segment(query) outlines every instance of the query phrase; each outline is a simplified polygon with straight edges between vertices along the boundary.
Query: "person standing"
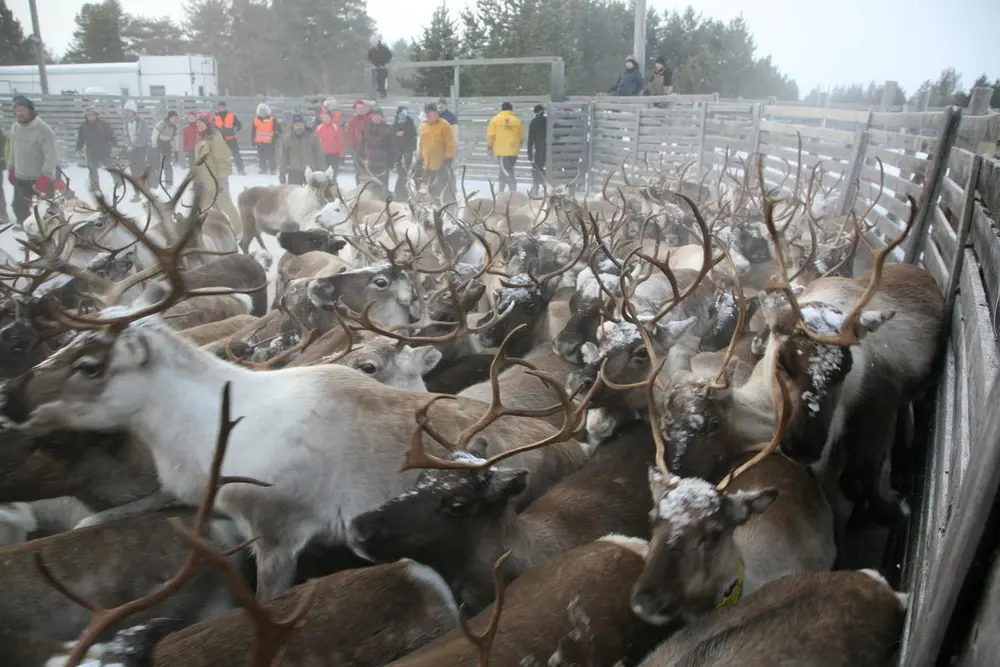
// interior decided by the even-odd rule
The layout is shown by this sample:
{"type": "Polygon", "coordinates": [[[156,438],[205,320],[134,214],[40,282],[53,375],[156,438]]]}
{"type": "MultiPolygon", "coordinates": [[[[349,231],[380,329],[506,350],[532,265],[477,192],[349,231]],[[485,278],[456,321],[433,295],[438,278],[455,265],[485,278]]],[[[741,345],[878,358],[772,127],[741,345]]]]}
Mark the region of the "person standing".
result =
{"type": "Polygon", "coordinates": [[[658,96],[669,95],[672,91],[672,72],[666,65],[666,59],[662,56],[658,56],[655,60],[654,68],[648,75],[646,79],[646,83],[643,93],[645,95],[658,96]]]}
{"type": "Polygon", "coordinates": [[[364,161],[363,167],[366,171],[368,179],[376,179],[380,181],[388,193],[389,173],[392,164],[395,127],[384,122],[384,116],[381,107],[375,106],[370,111],[371,120],[364,126],[360,148],[360,153],[364,161]]]}
{"type": "Polygon", "coordinates": [[[156,163],[153,170],[156,176],[155,183],[161,184],[168,189],[172,187],[173,181],[174,143],[178,133],[178,113],[170,109],[164,119],[157,123],[153,131],[153,141],[156,163]]]}
{"type": "Polygon", "coordinates": [[[441,197],[448,188],[451,180],[451,167],[456,154],[455,136],[450,125],[439,117],[438,108],[430,102],[425,107],[426,120],[420,125],[417,160],[422,164],[425,181],[432,196],[441,197]]]}
{"type": "Polygon", "coordinates": [[[245,171],[243,162],[240,151],[237,133],[242,129],[242,125],[237,116],[232,112],[227,110],[227,104],[224,100],[220,100],[217,104],[214,116],[215,123],[225,141],[235,163],[239,175],[245,175],[245,171]]]}
{"type": "Polygon", "coordinates": [[[353,116],[349,119],[346,129],[346,146],[355,161],[355,181],[356,185],[360,185],[361,181],[360,176],[360,166],[356,163],[358,158],[358,152],[364,127],[370,120],[370,108],[362,99],[355,99],[353,106],[353,116]]]}
{"type": "Polygon", "coordinates": [[[448,102],[446,98],[440,98],[437,103],[437,108],[440,118],[445,121],[450,125],[454,126],[458,126],[458,120],[456,116],[448,107],[448,102]]]}
{"type": "Polygon", "coordinates": [[[84,106],[84,113],[85,121],[79,126],[75,150],[78,154],[84,152],[89,175],[89,186],[91,193],[100,192],[99,173],[99,168],[110,168],[113,149],[117,144],[113,129],[109,123],[101,119],[97,109],[92,106],[84,106]]]}
{"type": "Polygon", "coordinates": [[[182,149],[186,155],[188,168],[193,168],[195,163],[195,150],[199,137],[197,122],[197,113],[193,110],[188,110],[186,114],[187,116],[187,123],[184,128],[182,142],[182,149]]]}
{"type": "Polygon", "coordinates": [[[513,105],[509,102],[503,102],[501,110],[489,123],[487,130],[487,144],[489,153],[497,158],[500,170],[499,181],[499,191],[503,192],[508,187],[512,192],[516,191],[515,165],[524,137],[524,129],[520,120],[513,112],[513,105]]]}
{"type": "MultiPolygon", "coordinates": [[[[2,128],[2,111],[0,111],[0,172],[6,169],[6,157],[7,153],[6,138],[2,128]]],[[[0,224],[5,224],[9,223],[9,218],[6,197],[2,180],[0,180],[0,224]]]]}
{"type": "Polygon", "coordinates": [[[199,138],[195,148],[195,180],[201,188],[201,194],[198,205],[201,212],[205,212],[211,207],[218,209],[228,217],[232,228],[237,237],[242,237],[243,228],[241,219],[231,197],[229,181],[232,171],[230,160],[231,154],[226,142],[217,128],[213,114],[206,112],[199,117],[196,124],[199,138]],[[197,164],[203,159],[203,164],[197,164]]]}
{"type": "Polygon", "coordinates": [[[397,178],[394,190],[394,200],[401,202],[407,202],[408,196],[407,183],[417,144],[417,130],[407,108],[403,107],[397,108],[394,130],[393,147],[394,161],[397,171],[397,178]]]}
{"type": "Polygon", "coordinates": [[[548,120],[545,114],[545,107],[539,103],[533,108],[534,116],[529,126],[527,145],[527,153],[529,161],[532,165],[532,186],[529,193],[536,197],[540,188],[544,194],[544,178],[547,153],[547,128],[548,120]]]}
{"type": "Polygon", "coordinates": [[[616,83],[609,91],[619,96],[635,96],[640,94],[643,90],[645,86],[645,82],[641,73],[638,62],[635,58],[630,57],[626,61],[624,70],[620,75],[616,83]]]}
{"type": "Polygon", "coordinates": [[[280,180],[281,184],[296,185],[305,185],[305,168],[320,169],[324,163],[321,146],[316,134],[306,129],[304,118],[300,112],[292,115],[291,131],[279,144],[279,164],[280,180]]]}
{"type": "Polygon", "coordinates": [[[333,168],[335,182],[339,172],[340,163],[344,156],[344,132],[332,117],[328,109],[324,106],[320,115],[320,122],[314,131],[319,140],[323,154],[326,168],[333,168]]]}
{"type": "Polygon", "coordinates": [[[279,122],[266,103],[259,103],[256,109],[256,115],[253,120],[251,131],[251,141],[256,148],[258,158],[259,174],[277,174],[275,145],[280,136],[281,130],[279,122]]]}
{"type": "Polygon", "coordinates": [[[66,185],[56,179],[59,160],[55,134],[51,127],[37,115],[33,102],[23,95],[16,95],[13,100],[16,121],[12,126],[7,142],[10,147],[6,163],[9,182],[14,186],[13,209],[15,216],[15,225],[20,225],[31,213],[32,200],[37,189],[44,197],[52,197],[54,190],[65,191],[66,185]]]}
{"type": "MultiPolygon", "coordinates": [[[[139,116],[137,103],[133,100],[128,100],[124,106],[125,126],[124,147],[125,151],[124,158],[128,165],[129,172],[134,179],[140,180],[145,177],[147,166],[149,142],[150,134],[145,121],[139,116]]],[[[130,201],[135,202],[141,201],[139,192],[135,191],[130,201]]]]}

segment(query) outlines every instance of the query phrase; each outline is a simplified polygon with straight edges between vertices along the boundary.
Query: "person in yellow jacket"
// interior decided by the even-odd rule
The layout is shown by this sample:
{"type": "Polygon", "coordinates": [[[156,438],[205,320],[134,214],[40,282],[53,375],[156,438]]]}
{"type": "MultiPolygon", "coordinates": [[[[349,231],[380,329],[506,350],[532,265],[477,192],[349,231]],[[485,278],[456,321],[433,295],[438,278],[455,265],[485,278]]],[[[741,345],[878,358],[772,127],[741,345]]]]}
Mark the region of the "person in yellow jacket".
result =
{"type": "Polygon", "coordinates": [[[205,113],[200,116],[197,122],[199,140],[194,150],[195,168],[195,180],[202,188],[201,198],[198,204],[199,209],[203,211],[213,207],[221,211],[228,217],[232,228],[237,237],[242,237],[243,225],[230,193],[229,178],[232,174],[231,153],[225,139],[218,130],[211,114],[205,113]],[[204,163],[198,164],[204,156],[204,163]]]}
{"type": "Polygon", "coordinates": [[[451,169],[456,153],[456,145],[454,133],[450,124],[439,117],[437,106],[428,103],[425,108],[426,120],[420,125],[417,161],[422,165],[425,181],[431,194],[436,197],[441,196],[452,182],[451,169]]]}
{"type": "Polygon", "coordinates": [[[487,130],[487,141],[489,153],[498,159],[500,171],[499,182],[499,191],[503,192],[508,186],[511,191],[516,191],[515,165],[524,137],[524,128],[520,120],[513,112],[513,105],[509,102],[503,102],[500,113],[490,120],[487,130]]]}

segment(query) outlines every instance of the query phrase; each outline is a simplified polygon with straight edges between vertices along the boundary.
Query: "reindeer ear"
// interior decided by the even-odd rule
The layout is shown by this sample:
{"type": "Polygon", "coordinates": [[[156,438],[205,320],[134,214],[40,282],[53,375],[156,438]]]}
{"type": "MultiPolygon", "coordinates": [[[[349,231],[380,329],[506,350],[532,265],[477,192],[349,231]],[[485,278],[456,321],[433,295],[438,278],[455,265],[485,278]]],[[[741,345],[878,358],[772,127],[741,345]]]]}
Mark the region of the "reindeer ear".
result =
{"type": "Polygon", "coordinates": [[[678,342],[681,338],[689,332],[694,325],[698,323],[698,317],[691,317],[684,320],[669,322],[661,326],[657,326],[657,338],[666,346],[672,346],[678,342]]]}
{"type": "Polygon", "coordinates": [[[422,376],[428,373],[435,368],[442,358],[442,353],[437,349],[431,346],[424,346],[413,348],[405,347],[410,350],[411,356],[418,366],[420,370],[420,375],[422,376]]]}
{"type": "Polygon", "coordinates": [[[310,166],[306,166],[304,173],[304,177],[307,184],[311,181],[314,172],[313,171],[310,166]]]}
{"type": "Polygon", "coordinates": [[[892,319],[896,313],[893,309],[886,311],[864,311],[859,318],[856,330],[859,340],[864,338],[867,335],[876,331],[885,323],[892,319]]]}
{"type": "Polygon", "coordinates": [[[726,517],[733,526],[743,525],[753,514],[762,514],[774,501],[778,495],[778,491],[775,487],[751,491],[739,491],[723,494],[723,510],[726,517]]]}
{"type": "Polygon", "coordinates": [[[600,352],[598,346],[589,341],[582,344],[580,351],[584,365],[589,365],[598,362],[600,359],[600,352]]]}
{"type": "Polygon", "coordinates": [[[346,240],[342,239],[335,239],[332,244],[332,254],[338,254],[347,244],[346,240]]]}
{"type": "Polygon", "coordinates": [[[143,367],[149,362],[149,348],[141,332],[133,329],[125,329],[118,337],[115,343],[115,353],[111,364],[116,366],[143,367]]]}
{"type": "Polygon", "coordinates": [[[477,437],[466,449],[467,452],[481,459],[486,459],[487,455],[488,443],[486,439],[482,437],[477,437]]]}
{"type": "Polygon", "coordinates": [[[505,502],[523,492],[527,486],[528,471],[524,469],[515,469],[497,468],[491,472],[487,492],[487,500],[494,502],[505,502]]]}
{"type": "Polygon", "coordinates": [[[325,173],[327,177],[328,181],[332,183],[334,180],[334,172],[332,167],[328,167],[325,173]]]}

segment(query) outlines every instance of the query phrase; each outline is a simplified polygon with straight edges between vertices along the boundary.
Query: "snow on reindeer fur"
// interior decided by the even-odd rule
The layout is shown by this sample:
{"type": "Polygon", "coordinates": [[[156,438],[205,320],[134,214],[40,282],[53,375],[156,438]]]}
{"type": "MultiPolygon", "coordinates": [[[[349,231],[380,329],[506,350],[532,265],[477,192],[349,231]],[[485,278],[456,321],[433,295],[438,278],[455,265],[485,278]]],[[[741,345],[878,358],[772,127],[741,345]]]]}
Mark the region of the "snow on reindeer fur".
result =
{"type": "Polygon", "coordinates": [[[675,486],[667,490],[658,500],[656,506],[658,518],[670,522],[672,538],[683,533],[688,527],[700,523],[720,510],[721,506],[721,497],[715,486],[699,478],[675,478],[675,486]]]}
{"type": "MultiPolygon", "coordinates": [[[[810,414],[815,415],[820,411],[820,402],[828,391],[830,379],[839,369],[843,361],[843,354],[839,347],[831,345],[817,345],[810,360],[808,370],[813,389],[802,392],[801,397],[810,414]]],[[[811,331],[818,334],[836,334],[843,326],[846,317],[838,310],[828,306],[806,306],[801,309],[804,324],[811,331]]]]}

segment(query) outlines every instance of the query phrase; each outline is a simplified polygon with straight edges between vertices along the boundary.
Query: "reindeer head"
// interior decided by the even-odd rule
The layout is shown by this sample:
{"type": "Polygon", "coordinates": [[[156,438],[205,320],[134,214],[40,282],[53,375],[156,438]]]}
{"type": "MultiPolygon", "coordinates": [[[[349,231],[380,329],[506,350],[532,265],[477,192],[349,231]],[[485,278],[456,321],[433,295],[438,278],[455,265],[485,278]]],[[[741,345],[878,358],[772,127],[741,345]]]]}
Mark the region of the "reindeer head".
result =
{"type": "MultiPolygon", "coordinates": [[[[720,350],[726,347],[735,335],[739,320],[739,301],[735,286],[731,281],[724,280],[717,281],[715,295],[708,308],[708,330],[700,339],[700,351],[710,352],[720,350]]],[[[745,298],[745,312],[744,321],[748,323],[756,313],[759,306],[759,299],[754,296],[745,298]]]]}
{"type": "Polygon", "coordinates": [[[17,377],[45,358],[45,352],[40,346],[42,339],[42,331],[50,323],[48,310],[39,299],[14,295],[0,303],[0,378],[8,378],[17,377]]]}
{"type": "Polygon", "coordinates": [[[281,231],[277,236],[278,243],[286,251],[297,256],[312,251],[318,251],[336,255],[344,248],[346,242],[343,238],[339,238],[328,230],[319,228],[314,229],[281,231]]]}
{"type": "MultiPolygon", "coordinates": [[[[496,291],[494,296],[498,312],[505,316],[479,332],[479,339],[483,347],[497,347],[511,331],[524,324],[534,325],[544,316],[545,309],[553,293],[546,284],[540,283],[528,274],[517,274],[508,280],[496,291]]],[[[489,312],[478,320],[477,326],[487,325],[495,316],[489,312]]]]}
{"type": "Polygon", "coordinates": [[[306,183],[312,192],[317,202],[321,203],[331,201],[337,196],[334,190],[336,186],[332,167],[328,167],[326,171],[314,171],[307,166],[304,175],[306,183]]]}
{"type": "Polygon", "coordinates": [[[668,483],[659,471],[651,470],[649,477],[650,490],[654,501],[651,513],[652,533],[646,567],[632,588],[631,601],[632,610],[647,623],[666,626],[682,617],[693,618],[710,612],[727,599],[742,582],[743,565],[740,553],[732,538],[734,529],[768,508],[778,496],[775,489],[730,492],[717,490],[714,485],[697,478],[674,478],[668,483]]]}
{"type": "Polygon", "coordinates": [[[309,299],[315,307],[332,311],[341,303],[354,312],[362,312],[371,304],[370,312],[373,318],[383,325],[394,325],[409,323],[412,311],[416,303],[413,283],[405,271],[388,263],[383,263],[375,266],[346,271],[330,276],[311,280],[308,289],[309,299]]]}
{"type": "MultiPolygon", "coordinates": [[[[512,500],[526,489],[527,470],[490,467],[482,470],[464,469],[433,469],[422,472],[414,488],[372,511],[357,517],[350,526],[348,540],[352,550],[373,562],[390,562],[402,557],[408,557],[428,565],[442,573],[455,574],[480,550],[495,542],[495,547],[500,548],[499,534],[504,516],[514,512],[512,500]]],[[[447,461],[470,463],[486,463],[484,441],[476,440],[467,451],[453,452],[447,461]]]]}
{"type": "Polygon", "coordinates": [[[335,363],[353,368],[387,385],[417,392],[427,392],[423,376],[435,368],[441,359],[441,352],[430,346],[412,347],[383,336],[376,336],[356,347],[335,363]]]}
{"type": "Polygon", "coordinates": [[[585,269],[578,274],[576,289],[570,299],[570,318],[563,330],[556,335],[553,341],[554,351],[568,361],[578,364],[584,363],[582,349],[586,343],[597,346],[597,333],[608,298],[601,289],[599,282],[614,295],[618,295],[618,275],[605,273],[596,278],[592,269],[585,269]]]}

